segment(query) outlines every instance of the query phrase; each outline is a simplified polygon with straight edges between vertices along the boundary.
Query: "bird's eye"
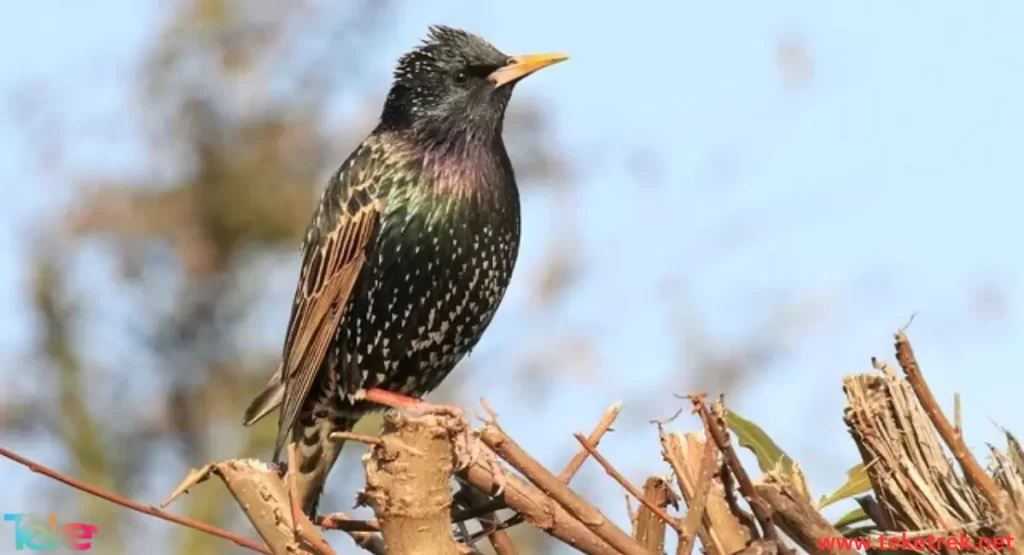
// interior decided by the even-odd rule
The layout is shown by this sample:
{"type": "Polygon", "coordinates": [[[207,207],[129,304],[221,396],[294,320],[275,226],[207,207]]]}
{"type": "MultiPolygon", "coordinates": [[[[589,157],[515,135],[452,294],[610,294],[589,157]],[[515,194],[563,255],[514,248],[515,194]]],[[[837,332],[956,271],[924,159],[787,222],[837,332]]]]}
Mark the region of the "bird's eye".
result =
{"type": "Polygon", "coordinates": [[[469,79],[468,73],[464,70],[459,70],[455,75],[455,81],[458,83],[464,83],[469,79]]]}

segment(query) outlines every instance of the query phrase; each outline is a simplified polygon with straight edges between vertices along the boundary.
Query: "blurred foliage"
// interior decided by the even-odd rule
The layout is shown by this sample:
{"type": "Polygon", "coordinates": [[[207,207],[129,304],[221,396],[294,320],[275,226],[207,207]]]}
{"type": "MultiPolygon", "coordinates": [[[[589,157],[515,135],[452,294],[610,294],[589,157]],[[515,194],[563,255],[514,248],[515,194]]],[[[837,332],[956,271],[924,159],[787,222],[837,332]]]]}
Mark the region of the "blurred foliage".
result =
{"type": "MultiPolygon", "coordinates": [[[[395,3],[372,1],[321,4],[274,1],[191,0],[171,3],[131,83],[137,105],[125,113],[143,143],[144,164],[101,175],[70,175],[69,211],[41,224],[36,244],[32,286],[39,331],[34,376],[42,383],[4,401],[2,422],[9,433],[41,436],[66,452],[68,473],[134,497],[166,489],[188,468],[212,459],[243,455],[268,456],[273,425],[240,428],[242,410],[276,366],[278,332],[283,332],[283,319],[275,322],[272,338],[263,338],[248,325],[255,319],[268,319],[263,306],[275,267],[297,265],[297,247],[326,175],[373,125],[383,87],[365,88],[362,65],[382,39],[395,3]],[[117,271],[113,283],[79,286],[74,279],[98,249],[117,271]],[[118,356],[91,356],[95,333],[107,324],[118,331],[118,356]],[[363,110],[346,115],[343,127],[332,124],[337,106],[347,101],[363,110]],[[111,285],[115,294],[110,302],[97,302],[111,285]]],[[[548,115],[525,99],[516,99],[506,126],[507,140],[525,191],[539,181],[557,189],[568,185],[568,171],[550,132],[548,115]]],[[[130,552],[138,533],[126,534],[125,522],[139,517],[91,499],[78,510],[104,530],[103,553],[130,552]]],[[[222,526],[237,525],[240,512],[218,488],[198,488],[177,508],[193,517],[222,526]]],[[[213,555],[237,548],[183,529],[174,531],[172,552],[213,555]]],[[[538,286],[547,299],[569,286],[565,278],[538,286]]],[[[279,306],[268,312],[281,313],[291,293],[282,291],[279,306]]],[[[328,498],[326,504],[347,507],[346,501],[328,498]]],[[[557,255],[551,266],[565,267],[557,255]]]]}

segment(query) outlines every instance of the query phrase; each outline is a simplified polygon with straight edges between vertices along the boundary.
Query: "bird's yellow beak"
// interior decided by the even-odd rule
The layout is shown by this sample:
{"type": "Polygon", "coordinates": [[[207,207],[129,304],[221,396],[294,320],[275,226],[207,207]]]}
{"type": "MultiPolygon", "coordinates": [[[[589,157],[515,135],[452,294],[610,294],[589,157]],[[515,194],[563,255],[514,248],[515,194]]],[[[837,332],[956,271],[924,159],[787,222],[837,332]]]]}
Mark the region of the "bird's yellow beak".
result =
{"type": "Polygon", "coordinates": [[[519,80],[543,68],[568,59],[567,55],[554,53],[523,55],[512,57],[508,64],[494,71],[488,76],[488,80],[497,88],[519,80]]]}

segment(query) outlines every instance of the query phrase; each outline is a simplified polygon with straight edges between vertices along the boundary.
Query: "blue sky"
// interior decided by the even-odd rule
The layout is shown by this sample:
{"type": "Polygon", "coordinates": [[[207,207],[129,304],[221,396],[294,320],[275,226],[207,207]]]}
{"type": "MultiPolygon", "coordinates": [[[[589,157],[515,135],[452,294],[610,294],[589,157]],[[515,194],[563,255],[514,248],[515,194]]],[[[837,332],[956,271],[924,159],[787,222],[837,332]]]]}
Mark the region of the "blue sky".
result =
{"type": "MultiPolygon", "coordinates": [[[[507,52],[564,50],[572,60],[524,81],[515,94],[548,103],[556,115],[558,139],[573,156],[589,274],[560,310],[552,327],[577,329],[596,339],[607,382],[588,389],[565,380],[566,394],[559,406],[517,415],[518,393],[489,390],[483,375],[480,389],[508,418],[503,425],[557,466],[574,429],[588,429],[609,402],[661,383],[676,370],[675,341],[663,292],[668,286],[721,345],[740,341],[782,306],[813,302],[819,315],[756,380],[733,393],[731,407],[760,423],[805,466],[819,495],[837,486],[856,455],[843,430],[841,376],[868,370],[870,355],[891,358],[891,332],[918,312],[909,334],[935,393],[950,409],[954,390],[962,394],[967,442],[981,453],[985,441],[999,441],[993,421],[1024,434],[1017,406],[1018,366],[1023,359],[1020,287],[1024,264],[1016,246],[1022,234],[1024,82],[1020,75],[1022,4],[1010,2],[775,2],[771,4],[635,1],[627,4],[522,0],[514,7],[466,0],[412,3],[401,11],[388,42],[371,54],[382,91],[396,56],[419,40],[429,23],[448,23],[477,31],[507,52]],[[781,35],[801,38],[813,59],[813,79],[806,88],[789,88],[780,77],[775,47],[781,35]],[[1005,309],[996,319],[979,319],[971,301],[978,286],[994,286],[1004,293],[1005,309]],[[651,149],[656,184],[638,183],[625,164],[637,147],[651,149]]],[[[33,80],[72,91],[52,97],[67,102],[67,120],[82,126],[92,114],[114,114],[125,100],[123,75],[159,21],[158,2],[62,2],[43,0],[0,7],[0,97],[33,80]]],[[[5,200],[0,219],[0,348],[7,366],[15,365],[27,349],[21,239],[52,199],[64,195],[59,178],[41,178],[31,167],[25,135],[8,123],[18,116],[12,109],[0,127],[0,186],[5,200]]],[[[67,153],[74,168],[119,169],[132,158],[131,138],[114,134],[109,143],[78,144],[67,153]]],[[[526,279],[514,283],[510,303],[473,357],[493,361],[523,333],[517,326],[526,279]]],[[[653,437],[618,437],[606,447],[638,483],[655,465],[653,437]]],[[[552,220],[548,205],[534,198],[524,208],[524,268],[541,259],[552,220]]],[[[664,407],[625,407],[643,420],[663,415],[664,407]]],[[[608,512],[622,518],[618,494],[609,497],[608,512]]],[[[17,497],[0,487],[4,507],[17,497]]]]}

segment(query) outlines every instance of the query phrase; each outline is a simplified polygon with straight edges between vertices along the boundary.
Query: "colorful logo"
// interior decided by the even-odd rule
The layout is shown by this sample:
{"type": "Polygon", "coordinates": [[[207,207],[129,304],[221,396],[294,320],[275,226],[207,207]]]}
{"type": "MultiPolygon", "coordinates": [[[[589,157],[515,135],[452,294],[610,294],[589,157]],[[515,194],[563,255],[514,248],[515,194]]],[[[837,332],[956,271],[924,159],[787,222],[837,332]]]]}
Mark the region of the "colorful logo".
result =
{"type": "Polygon", "coordinates": [[[92,547],[92,540],[98,533],[98,526],[84,523],[70,523],[58,525],[56,514],[50,513],[44,520],[36,515],[17,513],[5,513],[3,520],[7,522],[13,522],[15,533],[15,550],[44,551],[55,550],[62,547],[76,551],[86,551],[92,547]]]}

